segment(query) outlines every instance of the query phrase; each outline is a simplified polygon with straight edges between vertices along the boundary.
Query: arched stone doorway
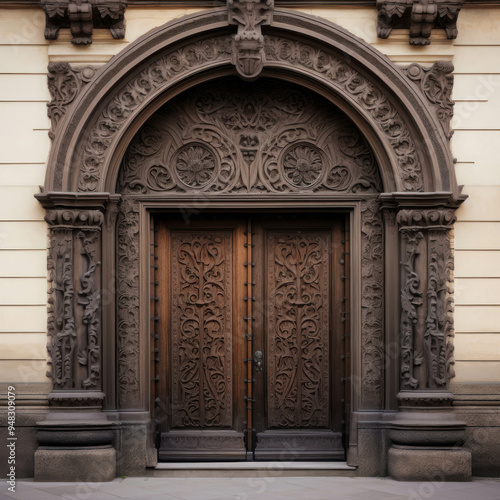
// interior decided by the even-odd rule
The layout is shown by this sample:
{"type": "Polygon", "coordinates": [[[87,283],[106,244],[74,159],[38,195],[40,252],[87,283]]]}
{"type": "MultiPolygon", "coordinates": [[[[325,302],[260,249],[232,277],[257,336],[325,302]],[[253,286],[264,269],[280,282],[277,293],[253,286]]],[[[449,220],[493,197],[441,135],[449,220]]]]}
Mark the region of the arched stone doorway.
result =
{"type": "Polygon", "coordinates": [[[140,474],[156,462],[151,396],[156,390],[150,360],[155,348],[154,305],[150,260],[154,214],[175,208],[185,211],[205,209],[220,211],[287,210],[343,213],[349,228],[350,284],[348,295],[350,368],[344,378],[348,381],[349,440],[345,444],[348,462],[365,475],[387,474],[388,433],[393,441],[391,474],[403,477],[398,467],[429,443],[423,410],[436,415],[432,443],[441,449],[430,458],[440,460],[461,437],[464,425],[451,419],[451,395],[446,388],[452,372],[452,321],[448,287],[452,265],[448,234],[454,220],[453,211],[460,202],[445,130],[423,95],[406,76],[372,48],[337,27],[298,13],[267,9],[255,28],[258,44],[244,51],[231,26],[238,23],[240,31],[248,28],[230,7],[196,14],[145,35],[102,68],[61,124],[62,133],[54,139],[44,193],[37,196],[46,208],[51,237],[49,265],[53,290],[49,300],[49,340],[54,388],[50,398],[55,409],[41,425],[41,444],[64,446],[68,431],[89,440],[117,450],[119,474],[140,474]],[[182,130],[190,99],[207,81],[222,84],[235,74],[247,80],[264,79],[282,80],[284,88],[308,89],[297,92],[311,100],[308,118],[295,137],[280,136],[278,128],[269,135],[237,133],[216,134],[215,117],[204,131],[182,130]],[[176,127],[151,133],[151,124],[183,99],[188,99],[174,114],[176,127]],[[326,112],[313,141],[311,112],[317,100],[315,118],[326,112]],[[208,170],[193,177],[192,158],[208,162],[208,170]],[[307,175],[297,174],[297,164],[309,163],[307,175]],[[393,420],[399,408],[419,411],[400,412],[401,420],[393,420]]]}

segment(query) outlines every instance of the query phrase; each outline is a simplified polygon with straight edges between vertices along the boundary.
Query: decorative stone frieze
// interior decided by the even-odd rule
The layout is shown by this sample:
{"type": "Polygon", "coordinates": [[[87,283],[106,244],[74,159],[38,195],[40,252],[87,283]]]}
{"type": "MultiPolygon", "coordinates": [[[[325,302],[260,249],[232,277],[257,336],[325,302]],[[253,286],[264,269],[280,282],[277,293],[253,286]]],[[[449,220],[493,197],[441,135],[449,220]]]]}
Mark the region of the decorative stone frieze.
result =
{"type": "Polygon", "coordinates": [[[453,116],[453,111],[454,103],[451,97],[453,88],[454,78],[453,74],[454,66],[452,62],[448,61],[437,61],[431,66],[425,67],[415,63],[404,69],[404,71],[410,80],[416,83],[434,110],[443,128],[446,137],[450,140],[453,133],[451,126],[451,120],[453,116]]]}
{"type": "Polygon", "coordinates": [[[384,39],[388,38],[393,29],[410,29],[410,38],[409,43],[413,45],[430,45],[430,36],[433,28],[445,28],[448,39],[455,39],[458,33],[456,24],[458,15],[465,0],[377,0],[378,17],[377,26],[377,33],[379,37],[384,39]]]}
{"type": "Polygon", "coordinates": [[[81,66],[73,66],[65,62],[50,62],[48,66],[48,86],[51,97],[51,101],[47,104],[48,110],[48,115],[51,120],[51,127],[49,133],[49,138],[54,139],[58,124],[66,113],[67,109],[79,94],[84,87],[92,80],[98,68],[99,67],[91,65],[81,66]]]}
{"type": "Polygon", "coordinates": [[[124,15],[127,4],[127,0],[40,0],[46,16],[45,38],[49,40],[58,39],[60,28],[70,28],[73,37],[71,42],[76,45],[86,45],[92,43],[93,28],[108,28],[115,39],[123,39],[125,35],[125,26],[124,15]]]}

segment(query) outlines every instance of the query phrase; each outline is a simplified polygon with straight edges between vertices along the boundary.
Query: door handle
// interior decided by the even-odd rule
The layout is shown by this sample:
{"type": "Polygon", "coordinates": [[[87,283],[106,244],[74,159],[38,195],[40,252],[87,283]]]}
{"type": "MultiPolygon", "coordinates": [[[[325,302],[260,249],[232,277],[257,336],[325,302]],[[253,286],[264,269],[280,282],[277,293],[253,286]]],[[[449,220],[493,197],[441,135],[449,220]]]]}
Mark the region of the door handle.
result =
{"type": "Polygon", "coordinates": [[[255,367],[256,372],[262,372],[263,368],[263,355],[262,351],[256,351],[253,356],[253,363],[255,367]]]}

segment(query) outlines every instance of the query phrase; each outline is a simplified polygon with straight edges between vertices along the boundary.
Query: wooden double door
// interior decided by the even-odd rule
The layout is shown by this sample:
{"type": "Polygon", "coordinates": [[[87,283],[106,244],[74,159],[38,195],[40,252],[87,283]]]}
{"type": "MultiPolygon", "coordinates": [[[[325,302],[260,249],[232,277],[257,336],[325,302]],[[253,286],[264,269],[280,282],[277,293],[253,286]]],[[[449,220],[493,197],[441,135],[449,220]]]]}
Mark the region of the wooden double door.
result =
{"type": "Polygon", "coordinates": [[[159,215],[154,218],[153,290],[152,403],[154,407],[160,460],[343,460],[345,455],[346,373],[349,369],[346,349],[347,261],[345,220],[340,216],[312,214],[306,215],[208,215],[187,220],[170,215],[159,215]]]}

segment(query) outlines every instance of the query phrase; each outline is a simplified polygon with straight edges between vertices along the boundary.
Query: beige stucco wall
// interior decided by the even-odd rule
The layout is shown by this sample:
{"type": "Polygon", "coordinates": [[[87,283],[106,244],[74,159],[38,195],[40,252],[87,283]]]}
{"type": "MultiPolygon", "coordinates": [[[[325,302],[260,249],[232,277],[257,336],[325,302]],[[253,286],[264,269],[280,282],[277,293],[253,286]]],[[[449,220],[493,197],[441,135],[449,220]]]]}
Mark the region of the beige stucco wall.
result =
{"type": "MultiPolygon", "coordinates": [[[[49,61],[67,61],[73,63],[104,63],[143,33],[174,18],[194,11],[194,9],[150,9],[129,7],[126,13],[127,31],[125,41],[114,41],[106,30],[96,30],[92,46],[76,47],[71,44],[68,30],[62,31],[59,40],[50,43],[43,38],[44,16],[41,9],[0,9],[0,137],[4,138],[0,152],[0,359],[0,382],[46,382],[46,229],[43,210],[33,196],[43,182],[50,141],[47,134],[49,126],[46,107],[49,97],[46,81],[46,71],[49,61]]],[[[459,37],[454,41],[447,40],[442,31],[433,32],[431,45],[424,47],[409,46],[407,31],[394,31],[388,41],[376,38],[376,9],[370,8],[300,9],[306,12],[323,17],[343,26],[372,44],[398,64],[421,63],[428,64],[440,59],[453,60],[456,67],[454,97],[456,101],[453,144],[458,180],[470,197],[459,210],[455,232],[456,382],[485,382],[500,381],[500,170],[497,166],[500,146],[500,8],[464,8],[459,17],[459,37]]]]}

